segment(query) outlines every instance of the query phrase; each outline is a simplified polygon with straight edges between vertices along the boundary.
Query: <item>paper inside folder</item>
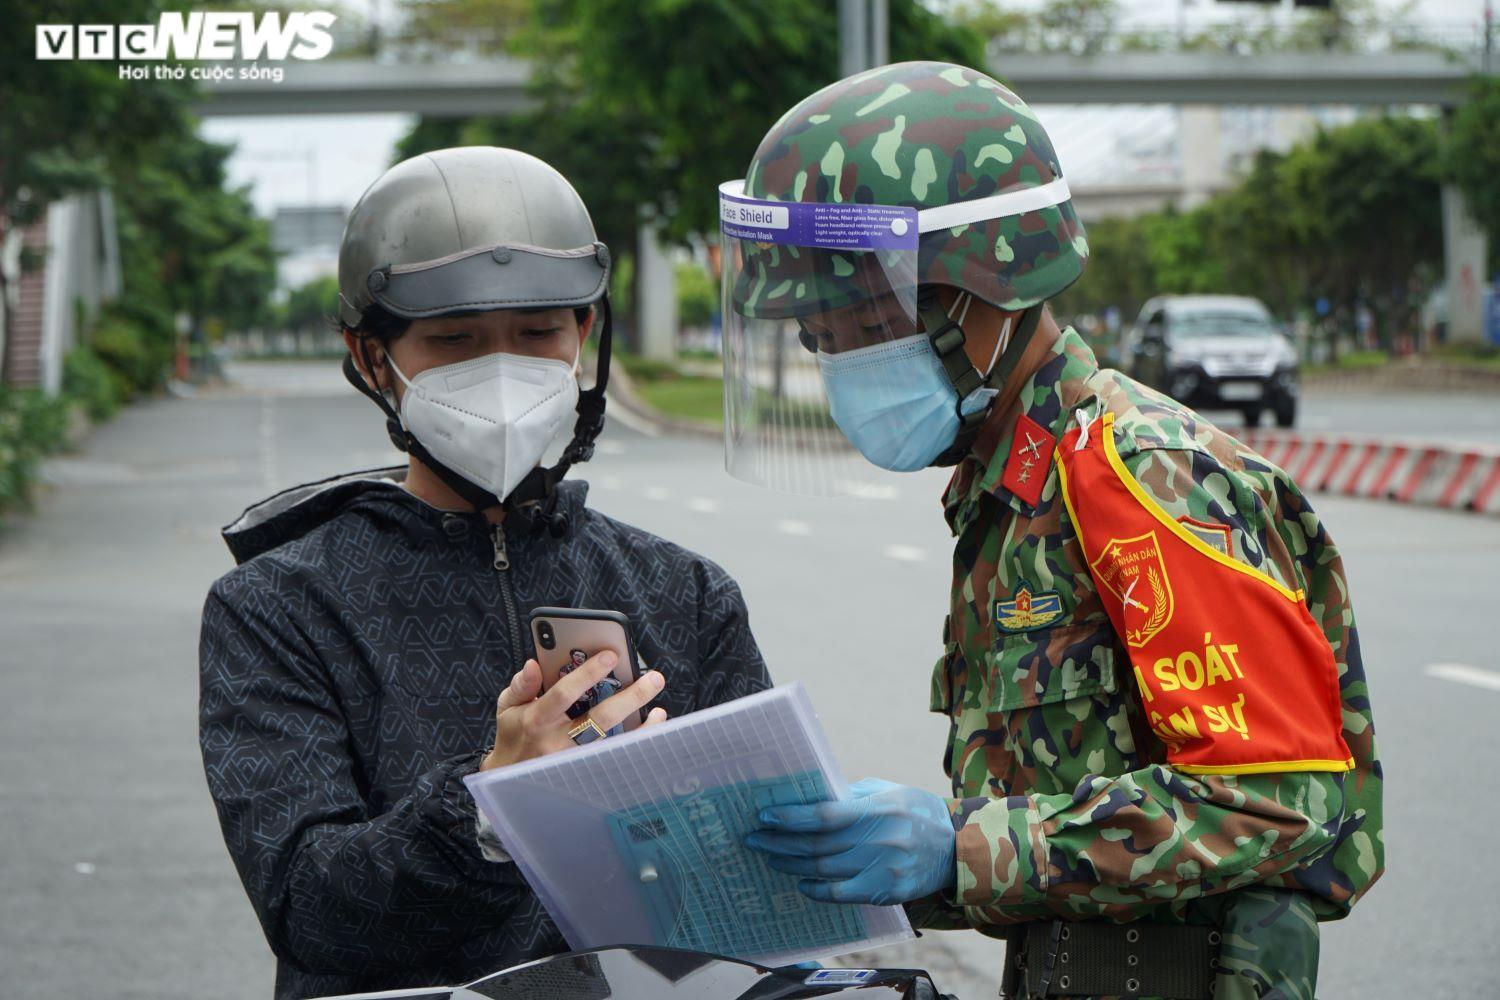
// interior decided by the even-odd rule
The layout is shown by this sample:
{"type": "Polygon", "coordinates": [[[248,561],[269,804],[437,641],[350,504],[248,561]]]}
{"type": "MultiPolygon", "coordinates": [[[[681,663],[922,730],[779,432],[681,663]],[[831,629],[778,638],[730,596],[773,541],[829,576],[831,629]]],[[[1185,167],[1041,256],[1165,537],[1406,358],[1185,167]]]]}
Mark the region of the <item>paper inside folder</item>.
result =
{"type": "Polygon", "coordinates": [[[467,777],[467,784],[526,879],[574,950],[620,944],[646,944],[712,953],[773,966],[824,958],[908,939],[913,935],[902,908],[817,902],[797,891],[797,878],[776,871],[743,844],[763,806],[823,801],[849,796],[804,689],[792,684],[580,748],[467,777]]]}

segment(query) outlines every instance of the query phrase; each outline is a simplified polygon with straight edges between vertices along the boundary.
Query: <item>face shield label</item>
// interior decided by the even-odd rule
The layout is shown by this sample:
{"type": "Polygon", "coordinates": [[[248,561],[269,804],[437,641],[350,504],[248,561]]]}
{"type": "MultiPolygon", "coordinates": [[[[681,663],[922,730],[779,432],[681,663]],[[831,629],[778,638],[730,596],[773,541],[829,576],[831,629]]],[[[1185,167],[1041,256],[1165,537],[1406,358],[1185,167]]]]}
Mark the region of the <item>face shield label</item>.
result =
{"type": "Polygon", "coordinates": [[[756,232],[768,229],[785,230],[789,228],[790,211],[786,205],[778,205],[721,198],[721,224],[727,231],[756,232]]]}
{"type": "Polygon", "coordinates": [[[917,209],[907,207],[861,203],[769,202],[743,197],[743,181],[733,181],[720,186],[721,230],[727,238],[818,249],[856,251],[880,250],[917,251],[919,238],[917,209]]]}

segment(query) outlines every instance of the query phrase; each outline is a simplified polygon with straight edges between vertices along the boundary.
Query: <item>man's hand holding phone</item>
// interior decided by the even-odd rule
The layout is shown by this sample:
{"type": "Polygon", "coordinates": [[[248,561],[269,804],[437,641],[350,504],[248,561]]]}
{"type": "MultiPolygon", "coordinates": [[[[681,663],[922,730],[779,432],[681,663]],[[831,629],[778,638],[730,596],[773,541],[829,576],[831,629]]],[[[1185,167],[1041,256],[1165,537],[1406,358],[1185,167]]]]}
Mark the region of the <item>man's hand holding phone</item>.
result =
{"type": "MultiPolygon", "coordinates": [[[[576,745],[569,735],[585,718],[570,718],[566,711],[613,671],[619,659],[615,651],[605,650],[587,659],[581,667],[564,675],[543,693],[542,671],[536,660],[528,660],[497,700],[495,745],[479,765],[483,771],[571,748],[576,745]]],[[[663,690],[665,682],[661,672],[649,669],[634,682],[594,706],[587,715],[602,730],[606,732],[640,710],[663,690]]],[[[665,721],[668,714],[660,707],[651,710],[643,725],[653,725],[665,721]]]]}

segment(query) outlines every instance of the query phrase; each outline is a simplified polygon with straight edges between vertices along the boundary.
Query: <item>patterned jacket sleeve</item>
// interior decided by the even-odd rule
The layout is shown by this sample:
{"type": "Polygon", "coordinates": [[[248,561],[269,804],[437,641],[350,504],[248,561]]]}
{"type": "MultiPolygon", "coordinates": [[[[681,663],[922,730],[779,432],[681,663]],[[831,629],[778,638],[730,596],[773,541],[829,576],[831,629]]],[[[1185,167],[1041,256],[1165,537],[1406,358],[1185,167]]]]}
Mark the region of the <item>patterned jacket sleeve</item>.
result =
{"type": "Polygon", "coordinates": [[[274,954],[307,972],[356,973],[427,964],[504,916],[525,886],[514,865],[485,862],[475,841],[475,807],[460,778],[476,769],[483,752],[445,760],[420,777],[411,792],[376,815],[361,796],[341,712],[320,675],[322,667],[303,633],[278,607],[270,590],[232,574],[214,586],[205,603],[200,642],[200,740],[208,783],[230,851],[274,954]]]}
{"type": "MultiPolygon", "coordinates": [[[[1049,912],[1075,917],[1131,918],[1148,908],[1262,883],[1327,893],[1327,885],[1301,884],[1307,870],[1323,870],[1323,877],[1347,879],[1342,894],[1351,901],[1379,872],[1333,874],[1320,860],[1339,840],[1346,813],[1346,783],[1363,779],[1357,772],[1301,771],[1235,774],[1187,773],[1165,764],[1153,764],[1119,776],[1087,778],[1070,793],[959,800],[957,904],[965,906],[973,924],[1000,923],[1049,912]]],[[[1359,659],[1345,587],[1308,579],[1314,564],[1340,572],[1336,551],[1310,510],[1299,518],[1285,518],[1274,489],[1255,490],[1201,451],[1145,450],[1123,460],[1135,479],[1171,518],[1189,517],[1211,531],[1216,524],[1227,528],[1238,556],[1275,578],[1338,606],[1311,609],[1333,647],[1341,675],[1359,659]]],[[[1221,619],[1183,623],[1183,632],[1215,632],[1228,625],[1237,609],[1224,607],[1221,619]]]]}
{"type": "Polygon", "coordinates": [[[700,588],[698,641],[700,651],[696,708],[706,708],[764,690],[772,686],[768,671],[749,625],[749,614],[738,584],[722,568],[709,560],[701,560],[695,569],[700,576],[700,588]]]}

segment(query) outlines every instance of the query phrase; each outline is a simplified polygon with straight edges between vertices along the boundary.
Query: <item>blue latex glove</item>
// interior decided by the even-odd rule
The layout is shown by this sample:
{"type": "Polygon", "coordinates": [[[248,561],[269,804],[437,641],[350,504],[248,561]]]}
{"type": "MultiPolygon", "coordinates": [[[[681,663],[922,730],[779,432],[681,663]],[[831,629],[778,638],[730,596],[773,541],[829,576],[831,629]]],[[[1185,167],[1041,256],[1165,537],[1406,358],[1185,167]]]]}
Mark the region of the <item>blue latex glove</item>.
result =
{"type": "Polygon", "coordinates": [[[852,784],[853,800],[772,807],[761,810],[758,817],[763,828],[747,836],[746,845],[767,854],[772,868],[793,875],[807,876],[799,882],[800,891],[813,899],[831,902],[891,905],[923,897],[955,884],[955,832],[946,801],[928,792],[874,778],[852,784]]]}

